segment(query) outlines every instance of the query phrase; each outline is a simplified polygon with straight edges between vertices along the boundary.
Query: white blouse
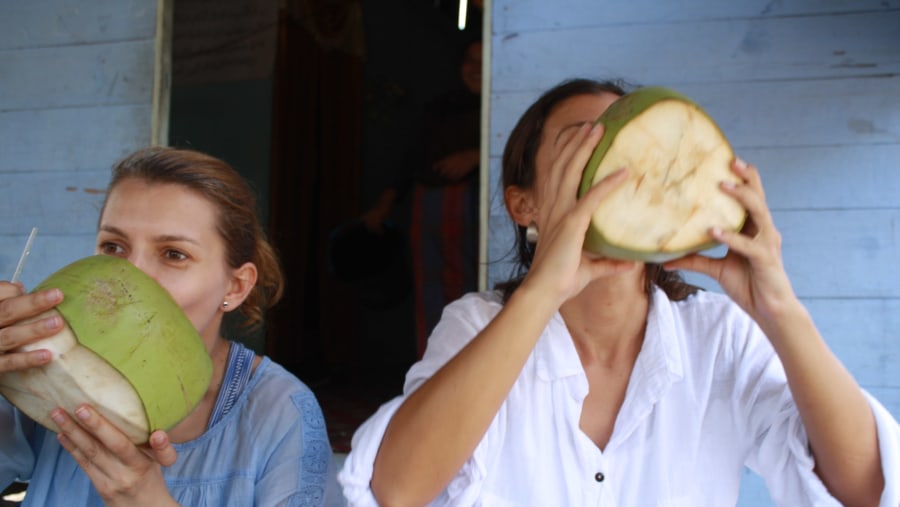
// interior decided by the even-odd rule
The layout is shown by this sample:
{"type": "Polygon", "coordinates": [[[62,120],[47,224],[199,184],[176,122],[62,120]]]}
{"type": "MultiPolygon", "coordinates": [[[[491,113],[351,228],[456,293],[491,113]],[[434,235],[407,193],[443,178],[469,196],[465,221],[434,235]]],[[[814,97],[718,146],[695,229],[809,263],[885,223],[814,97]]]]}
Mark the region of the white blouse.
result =
{"type": "MultiPolygon", "coordinates": [[[[582,406],[589,384],[562,317],[557,313],[546,327],[510,392],[472,456],[431,506],[561,506],[718,507],[736,504],[744,465],[762,475],[776,504],[790,507],[839,505],[813,472],[814,463],[800,417],[788,390],[782,365],[759,327],[726,296],[703,291],[681,302],[671,302],[660,288],[652,296],[645,337],[608,445],[602,451],[578,428],[582,406]]],[[[389,420],[403,400],[467,344],[501,309],[500,294],[494,291],[468,295],[447,307],[429,342],[424,358],[408,371],[403,395],[383,405],[353,436],[351,451],[338,478],[350,505],[377,506],[369,487],[374,459],[389,420]]],[[[881,506],[900,506],[900,426],[874,398],[868,397],[877,421],[886,486],[881,506]]]]}

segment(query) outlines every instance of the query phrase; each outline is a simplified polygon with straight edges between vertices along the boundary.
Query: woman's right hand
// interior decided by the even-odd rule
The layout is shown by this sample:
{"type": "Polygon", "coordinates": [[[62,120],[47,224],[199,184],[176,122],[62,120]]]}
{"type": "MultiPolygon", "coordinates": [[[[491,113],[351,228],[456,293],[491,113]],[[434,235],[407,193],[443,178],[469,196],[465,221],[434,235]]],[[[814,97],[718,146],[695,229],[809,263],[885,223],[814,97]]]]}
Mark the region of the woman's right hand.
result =
{"type": "Polygon", "coordinates": [[[539,232],[534,258],[522,286],[539,286],[557,296],[560,305],[580,292],[587,284],[596,279],[632,269],[636,263],[629,261],[622,261],[594,256],[583,249],[584,240],[593,214],[604,198],[627,179],[627,170],[623,168],[607,176],[592,187],[580,200],[577,195],[583,171],[595,147],[603,135],[603,126],[599,123],[593,125],[586,123],[579,130],[565,145],[544,179],[538,198],[537,224],[539,232]]]}
{"type": "Polygon", "coordinates": [[[43,349],[33,350],[26,352],[16,351],[22,346],[53,335],[60,331],[64,326],[63,320],[58,314],[31,321],[29,320],[54,307],[62,301],[63,295],[59,289],[50,289],[31,294],[26,294],[22,284],[0,281],[0,373],[34,367],[48,363],[52,358],[50,351],[43,349]]]}
{"type": "Polygon", "coordinates": [[[151,506],[164,505],[177,505],[168,490],[161,468],[175,463],[177,455],[166,432],[158,430],[151,434],[147,445],[135,446],[127,436],[89,405],[80,405],[72,415],[59,408],[53,411],[51,417],[59,430],[57,438],[61,446],[67,450],[89,478],[106,506],[131,505],[151,506]]]}
{"type": "Polygon", "coordinates": [[[384,232],[384,222],[389,216],[392,210],[398,194],[397,190],[392,187],[387,187],[379,196],[375,204],[360,217],[367,230],[380,234],[384,232]]]}

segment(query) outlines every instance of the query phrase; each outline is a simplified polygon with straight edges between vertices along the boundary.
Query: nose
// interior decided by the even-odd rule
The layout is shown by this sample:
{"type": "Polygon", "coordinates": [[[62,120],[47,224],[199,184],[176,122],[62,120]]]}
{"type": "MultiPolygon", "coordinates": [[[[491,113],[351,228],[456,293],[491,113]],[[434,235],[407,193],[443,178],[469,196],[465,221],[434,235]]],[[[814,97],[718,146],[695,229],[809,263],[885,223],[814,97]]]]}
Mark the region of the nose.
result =
{"type": "Polygon", "coordinates": [[[143,255],[139,252],[133,252],[126,258],[129,262],[159,283],[159,281],[151,258],[147,255],[143,255]]]}

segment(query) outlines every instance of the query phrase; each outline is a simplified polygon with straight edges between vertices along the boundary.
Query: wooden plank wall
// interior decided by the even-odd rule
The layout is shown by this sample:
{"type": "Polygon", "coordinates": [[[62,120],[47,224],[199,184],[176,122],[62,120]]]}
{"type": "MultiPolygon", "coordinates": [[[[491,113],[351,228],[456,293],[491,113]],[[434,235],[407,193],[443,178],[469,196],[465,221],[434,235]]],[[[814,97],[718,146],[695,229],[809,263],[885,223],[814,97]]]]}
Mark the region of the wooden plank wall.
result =
{"type": "MultiPolygon", "coordinates": [[[[520,114],[542,91],[568,77],[622,78],[634,84],[671,86],[694,98],[715,118],[742,157],[760,167],[774,217],[784,237],[783,259],[797,291],[809,308],[831,346],[865,388],[878,397],[896,417],[900,413],[900,281],[900,0],[803,0],[723,2],[712,0],[601,2],[594,0],[493,0],[491,45],[490,140],[489,285],[508,276],[512,226],[501,205],[500,158],[507,135],[520,114]]],[[[759,481],[748,477],[741,505],[761,505],[769,502],[759,481]]],[[[690,277],[715,291],[719,287],[699,277],[690,277]]]]}
{"type": "Polygon", "coordinates": [[[0,0],[0,181],[0,280],[10,277],[32,226],[40,229],[21,279],[29,288],[64,264],[91,253],[99,208],[111,165],[125,154],[150,142],[152,92],[157,0],[40,0],[36,1],[0,0]]]}

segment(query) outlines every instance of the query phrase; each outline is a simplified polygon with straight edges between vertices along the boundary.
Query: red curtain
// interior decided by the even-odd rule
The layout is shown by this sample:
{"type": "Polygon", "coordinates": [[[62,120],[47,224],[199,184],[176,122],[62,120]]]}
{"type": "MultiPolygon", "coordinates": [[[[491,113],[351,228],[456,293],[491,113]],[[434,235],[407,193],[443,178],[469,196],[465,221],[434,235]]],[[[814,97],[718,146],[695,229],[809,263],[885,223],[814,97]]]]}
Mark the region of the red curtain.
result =
{"type": "MultiPolygon", "coordinates": [[[[271,238],[281,257],[287,279],[285,296],[269,317],[266,353],[306,381],[313,381],[349,361],[353,353],[358,313],[348,289],[334,282],[328,274],[326,255],[328,237],[333,228],[359,215],[359,187],[361,175],[361,140],[363,39],[360,4],[349,0],[299,0],[288,4],[279,14],[279,35],[275,74],[273,125],[273,163],[271,179],[270,216],[271,238]]],[[[359,255],[366,255],[362,244],[359,255]]]]}

